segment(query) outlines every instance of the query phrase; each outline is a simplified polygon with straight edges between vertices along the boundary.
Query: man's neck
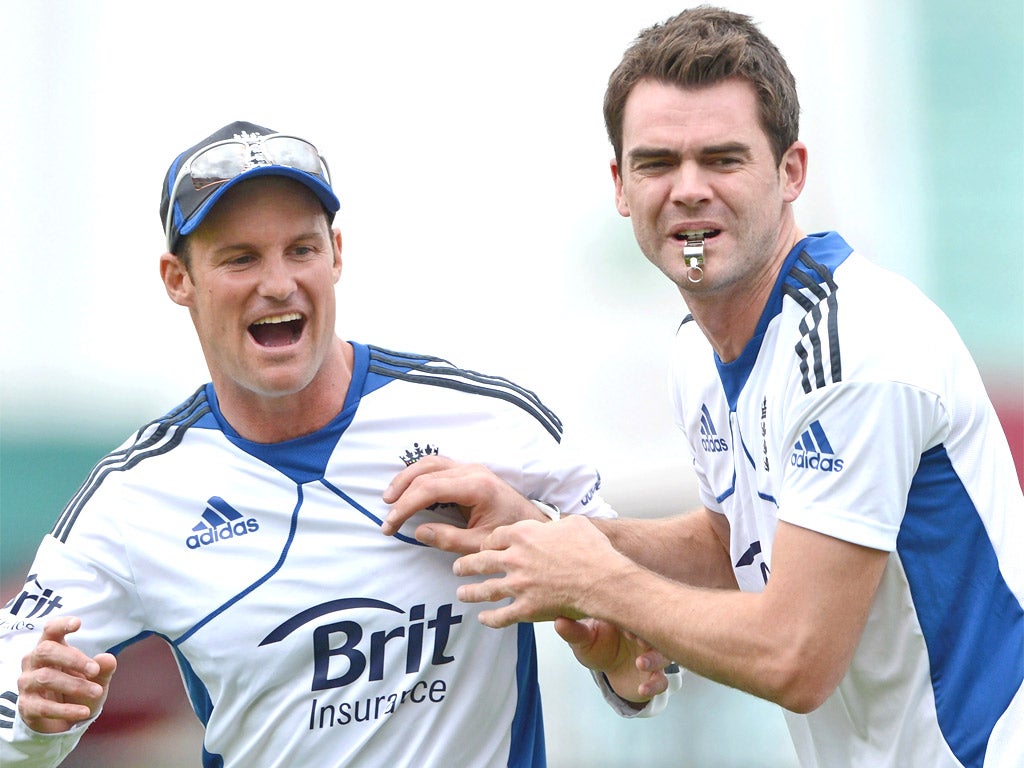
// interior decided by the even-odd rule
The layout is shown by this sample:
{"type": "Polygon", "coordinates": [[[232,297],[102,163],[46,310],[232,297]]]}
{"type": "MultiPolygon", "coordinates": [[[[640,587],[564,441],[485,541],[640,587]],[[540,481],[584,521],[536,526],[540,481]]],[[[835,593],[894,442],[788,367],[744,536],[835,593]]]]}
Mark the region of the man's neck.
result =
{"type": "Polygon", "coordinates": [[[334,347],[312,381],[302,391],[292,394],[269,397],[249,392],[241,393],[223,392],[214,381],[222,415],[240,436],[255,443],[277,443],[313,433],[330,423],[343,409],[352,377],[354,352],[350,343],[337,339],[334,347]]]}
{"type": "Polygon", "coordinates": [[[698,294],[683,292],[688,309],[722,361],[728,363],[737,359],[753,337],[786,258],[792,249],[805,235],[793,225],[787,229],[780,238],[774,258],[765,264],[764,268],[750,280],[730,286],[719,291],[698,294]]]}

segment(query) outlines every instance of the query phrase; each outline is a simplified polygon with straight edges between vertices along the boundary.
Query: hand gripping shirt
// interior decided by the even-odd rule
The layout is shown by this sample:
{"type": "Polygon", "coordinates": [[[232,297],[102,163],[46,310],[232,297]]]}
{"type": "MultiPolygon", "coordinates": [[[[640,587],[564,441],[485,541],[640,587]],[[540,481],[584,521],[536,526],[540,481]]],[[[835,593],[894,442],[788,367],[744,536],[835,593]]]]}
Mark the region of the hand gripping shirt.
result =
{"type": "Polygon", "coordinates": [[[675,414],[692,452],[703,504],[729,519],[734,572],[742,590],[760,591],[770,576],[773,536],[779,520],[891,554],[866,625],[847,674],[821,708],[807,715],[785,714],[803,766],[885,767],[1024,766],[1024,557],[1024,502],[1009,448],[971,357],[948,319],[910,283],[860,257],[834,232],[805,237],[789,254],[751,342],[736,361],[722,364],[694,322],[684,322],[678,333],[672,372],[675,414]]]}
{"type": "Polygon", "coordinates": [[[83,628],[67,640],[88,655],[117,650],[154,633],[173,648],[194,709],[206,727],[202,765],[241,768],[315,766],[544,766],[544,744],[532,624],[493,631],[477,622],[478,606],[458,603],[452,554],[420,545],[413,537],[415,526],[428,521],[462,522],[458,508],[442,504],[416,514],[394,537],[381,534],[382,493],[399,469],[433,453],[461,461],[482,461],[524,495],[556,505],[563,514],[610,516],[595,470],[561,455],[561,423],[532,393],[505,380],[455,368],[444,361],[355,344],[355,367],[344,410],[315,434],[276,444],[254,444],[238,436],[221,417],[212,385],[205,386],[173,412],[144,428],[98,464],[42,543],[23,592],[0,615],[0,764],[55,766],[75,744],[83,729],[55,737],[31,733],[15,712],[20,659],[35,645],[45,620],[61,613],[80,616],[83,628]]]}

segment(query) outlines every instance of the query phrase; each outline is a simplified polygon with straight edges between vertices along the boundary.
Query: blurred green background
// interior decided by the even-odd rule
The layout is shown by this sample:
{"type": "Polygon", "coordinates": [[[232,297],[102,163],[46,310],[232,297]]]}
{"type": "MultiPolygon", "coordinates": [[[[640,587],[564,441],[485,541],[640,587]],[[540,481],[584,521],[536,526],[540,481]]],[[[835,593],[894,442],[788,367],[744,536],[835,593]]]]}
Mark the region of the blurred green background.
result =
{"type": "MultiPolygon", "coordinates": [[[[94,464],[144,422],[161,414],[205,380],[186,317],[173,313],[157,282],[156,186],[175,150],[231,119],[251,119],[290,131],[289,118],[341,136],[342,218],[346,241],[346,277],[340,290],[347,337],[432,353],[460,349],[459,358],[550,393],[553,404],[602,467],[609,498],[627,515],[667,515],[693,502],[671,436],[659,352],[683,310],[636,250],[627,225],[614,214],[599,101],[607,75],[634,33],[683,7],[651,0],[630,7],[533,3],[498,12],[469,3],[383,4],[376,10],[299,4],[325,37],[287,62],[264,56],[235,34],[240,12],[183,2],[181,24],[155,23],[129,2],[5,4],[0,58],[6,99],[0,127],[13,154],[1,198],[3,299],[16,330],[6,333],[0,409],[0,571],[5,599],[18,589],[35,547],[94,464]],[[194,45],[197,25],[218,50],[194,45]],[[380,62],[389,47],[397,52],[394,72],[380,62]]],[[[761,20],[798,73],[812,178],[800,202],[805,229],[837,228],[857,247],[911,277],[949,314],[977,358],[1022,467],[1024,429],[1024,6],[1017,0],[968,4],[944,0],[851,4],[794,0],[728,4],[761,20]]],[[[740,694],[696,681],[657,721],[637,724],[612,717],[559,645],[541,628],[542,668],[552,766],[789,766],[794,761],[777,710],[740,694]]],[[[126,750],[98,733],[66,765],[140,766],[137,743],[163,743],[191,727],[169,719],[126,750]]],[[[165,754],[166,765],[198,764],[198,746],[187,743],[184,758],[165,754]]],[[[281,15],[289,10],[258,2],[256,9],[281,15]]],[[[123,741],[129,717],[113,730],[123,741]]]]}

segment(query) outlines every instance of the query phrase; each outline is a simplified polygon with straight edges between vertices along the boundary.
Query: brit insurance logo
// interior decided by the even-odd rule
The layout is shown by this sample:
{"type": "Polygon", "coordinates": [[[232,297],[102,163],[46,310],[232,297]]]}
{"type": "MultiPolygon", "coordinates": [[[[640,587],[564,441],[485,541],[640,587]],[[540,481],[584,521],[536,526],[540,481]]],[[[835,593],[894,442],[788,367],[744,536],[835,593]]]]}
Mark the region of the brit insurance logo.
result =
{"type": "Polygon", "coordinates": [[[418,603],[407,609],[373,598],[356,597],[332,600],[302,610],[276,627],[259,642],[260,647],[272,646],[294,635],[309,644],[312,653],[311,698],[308,711],[308,730],[315,731],[387,719],[402,705],[435,705],[444,702],[450,694],[449,681],[444,669],[457,659],[448,649],[456,628],[464,619],[450,602],[428,609],[426,603],[418,603]],[[366,684],[379,684],[383,687],[366,688],[366,684]]]}
{"type": "Polygon", "coordinates": [[[187,537],[186,543],[189,548],[195,550],[259,531],[259,523],[254,517],[247,518],[220,497],[214,496],[209,499],[201,516],[202,520],[192,528],[193,533],[187,537]]]}
{"type": "Polygon", "coordinates": [[[702,404],[701,411],[701,422],[700,431],[702,448],[708,453],[716,453],[727,452],[729,448],[727,441],[719,435],[712,420],[706,404],[702,404]]]}
{"type": "Polygon", "coordinates": [[[844,460],[837,457],[819,421],[815,420],[808,427],[795,444],[790,459],[790,464],[796,468],[807,469],[812,469],[825,472],[840,472],[844,465],[844,460]]]}
{"type": "Polygon", "coordinates": [[[9,615],[0,617],[0,631],[12,631],[32,630],[38,622],[53,612],[64,608],[62,595],[55,593],[53,589],[44,586],[37,578],[37,574],[33,573],[28,576],[22,592],[6,603],[3,610],[9,615]]]}

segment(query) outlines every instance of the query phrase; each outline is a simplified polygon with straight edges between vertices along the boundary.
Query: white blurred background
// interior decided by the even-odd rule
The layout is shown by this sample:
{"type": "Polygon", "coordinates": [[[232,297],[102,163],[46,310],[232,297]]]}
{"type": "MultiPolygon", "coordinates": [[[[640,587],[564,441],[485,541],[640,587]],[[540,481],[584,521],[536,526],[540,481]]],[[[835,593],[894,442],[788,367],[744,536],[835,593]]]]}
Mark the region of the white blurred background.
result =
{"type": "MultiPolygon", "coordinates": [[[[112,0],[0,1],[0,134],[4,169],[0,192],[0,299],[9,321],[2,343],[0,522],[5,570],[23,566],[21,539],[47,529],[60,508],[32,509],[16,452],[23,443],[95,447],[97,459],[139,424],[167,411],[208,378],[188,315],[165,297],[156,266],[164,241],[158,214],[160,181],[174,156],[225,123],[241,119],[310,138],[327,155],[341,202],[344,272],[339,289],[339,332],[346,338],[445,357],[461,365],[508,377],[536,390],[566,423],[568,439],[601,467],[607,497],[626,515],[671,514],[695,502],[668,407],[663,353],[685,311],[677,292],[639,255],[628,221],[615,214],[601,106],[606,78],[637,31],[686,7],[678,2],[639,0],[624,4],[527,0],[501,6],[467,2],[178,2],[158,5],[112,0]]],[[[803,230],[838,229],[857,249],[918,282],[953,317],[1007,406],[1019,416],[1024,316],[1022,56],[1024,15],[1017,0],[983,3],[804,0],[745,0],[726,4],[755,18],[788,58],[801,90],[803,139],[810,150],[810,180],[796,209],[803,230]]],[[[655,722],[625,722],[612,717],[566,650],[541,626],[542,671],[552,768],[611,766],[790,766],[793,754],[776,708],[698,680],[655,722]]],[[[149,766],[164,752],[168,765],[199,764],[193,726],[161,723],[144,735],[173,744],[116,766],[149,766]]],[[[107,767],[120,761],[109,744],[97,747],[107,767]]]]}

